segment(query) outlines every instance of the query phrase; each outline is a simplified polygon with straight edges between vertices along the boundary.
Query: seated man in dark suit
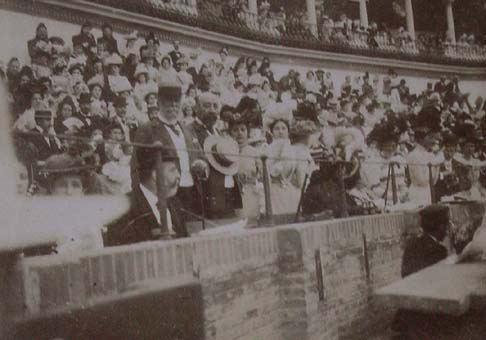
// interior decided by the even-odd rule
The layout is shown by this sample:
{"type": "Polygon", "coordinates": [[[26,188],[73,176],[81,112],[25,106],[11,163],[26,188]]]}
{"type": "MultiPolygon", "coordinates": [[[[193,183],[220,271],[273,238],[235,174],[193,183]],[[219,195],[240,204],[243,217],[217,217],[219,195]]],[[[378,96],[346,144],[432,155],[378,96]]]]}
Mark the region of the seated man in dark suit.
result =
{"type": "MultiPolygon", "coordinates": [[[[405,248],[402,260],[402,277],[405,277],[437,263],[445,259],[448,255],[448,251],[441,243],[446,236],[449,223],[449,207],[440,205],[431,205],[420,211],[422,235],[413,238],[408,241],[405,248]]],[[[428,315],[415,311],[399,310],[396,316],[393,326],[393,330],[397,332],[395,339],[433,339],[437,329],[442,326],[445,319],[438,315],[432,314],[428,315]]]]}
{"type": "Polygon", "coordinates": [[[402,261],[402,277],[405,277],[443,260],[447,257],[447,249],[441,243],[444,239],[447,233],[447,229],[449,224],[449,210],[448,206],[432,205],[425,208],[420,212],[421,222],[421,227],[424,233],[420,236],[409,240],[406,245],[402,261]]]}
{"type": "Polygon", "coordinates": [[[36,127],[30,131],[30,134],[26,137],[26,141],[34,146],[38,152],[37,155],[37,161],[44,161],[52,155],[61,153],[61,143],[57,137],[55,137],[54,132],[52,128],[52,112],[49,110],[37,110],[35,113],[35,117],[36,127]]]}
{"type": "Polygon", "coordinates": [[[136,147],[135,154],[137,161],[139,184],[128,194],[131,205],[130,211],[107,227],[107,232],[105,236],[105,246],[111,246],[141,242],[152,240],[168,239],[188,236],[185,224],[185,220],[181,210],[181,203],[175,196],[179,187],[180,175],[177,165],[177,155],[174,151],[163,148],[160,142],[152,142],[156,139],[148,132],[144,136],[139,135],[140,142],[146,144],[153,144],[161,147],[136,147]],[[160,154],[161,162],[157,161],[160,154]]]}

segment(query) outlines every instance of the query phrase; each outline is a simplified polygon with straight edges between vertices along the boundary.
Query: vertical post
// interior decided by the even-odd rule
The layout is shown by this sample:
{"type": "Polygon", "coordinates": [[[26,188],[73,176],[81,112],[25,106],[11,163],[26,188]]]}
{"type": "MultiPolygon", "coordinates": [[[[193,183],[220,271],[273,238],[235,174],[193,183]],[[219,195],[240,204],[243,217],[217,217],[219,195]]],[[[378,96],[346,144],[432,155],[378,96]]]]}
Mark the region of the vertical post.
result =
{"type": "Polygon", "coordinates": [[[346,163],[342,162],[341,162],[338,169],[339,175],[340,197],[339,197],[341,204],[342,214],[341,212],[341,217],[348,217],[349,213],[346,198],[346,189],[344,179],[345,171],[345,167],[346,163]]]}
{"type": "Polygon", "coordinates": [[[192,8],[197,8],[197,0],[188,0],[189,6],[194,7],[192,8]]]}
{"type": "Polygon", "coordinates": [[[391,171],[391,177],[392,191],[392,195],[393,203],[394,205],[398,203],[397,187],[396,183],[395,170],[395,163],[393,162],[390,163],[391,171]]]}
{"type": "Polygon", "coordinates": [[[413,9],[412,0],[405,0],[406,19],[407,23],[407,30],[413,40],[415,40],[415,35],[414,16],[413,9]]]}
{"type": "Polygon", "coordinates": [[[361,26],[365,27],[366,29],[369,25],[367,8],[367,0],[359,0],[359,6],[360,18],[361,26]]]}
{"type": "Polygon", "coordinates": [[[263,181],[265,201],[265,224],[270,226],[273,225],[273,211],[271,202],[270,187],[270,179],[268,171],[267,162],[267,158],[266,154],[261,156],[263,171],[263,181]]]}
{"type": "Polygon", "coordinates": [[[316,38],[318,35],[317,24],[317,20],[316,7],[315,0],[306,0],[307,12],[307,21],[311,32],[316,38]]]}
{"type": "Polygon", "coordinates": [[[164,179],[163,165],[161,152],[156,152],[156,174],[157,192],[157,196],[158,200],[157,207],[159,211],[160,216],[161,224],[160,228],[152,229],[152,235],[154,239],[168,239],[170,238],[168,226],[167,213],[168,208],[167,205],[167,194],[164,189],[165,185],[163,185],[164,179]]]}
{"type": "Polygon", "coordinates": [[[432,164],[430,163],[428,164],[429,176],[429,182],[431,198],[431,204],[433,204],[437,202],[435,192],[435,188],[433,179],[433,175],[432,164]]]}
{"type": "Polygon", "coordinates": [[[456,44],[456,37],[454,19],[452,3],[455,1],[453,0],[445,0],[446,4],[446,8],[447,28],[447,33],[450,39],[452,44],[456,44]]]}

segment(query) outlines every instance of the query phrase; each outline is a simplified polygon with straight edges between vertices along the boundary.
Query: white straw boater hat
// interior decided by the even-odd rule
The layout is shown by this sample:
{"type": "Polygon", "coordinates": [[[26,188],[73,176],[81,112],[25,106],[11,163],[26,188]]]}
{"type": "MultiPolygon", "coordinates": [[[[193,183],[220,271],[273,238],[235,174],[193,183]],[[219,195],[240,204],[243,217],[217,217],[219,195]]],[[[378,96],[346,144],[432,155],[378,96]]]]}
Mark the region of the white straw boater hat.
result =
{"type": "Polygon", "coordinates": [[[204,151],[208,161],[213,168],[224,175],[233,176],[237,174],[239,167],[239,148],[237,143],[232,138],[213,135],[211,136],[207,137],[204,143],[204,151]]]}

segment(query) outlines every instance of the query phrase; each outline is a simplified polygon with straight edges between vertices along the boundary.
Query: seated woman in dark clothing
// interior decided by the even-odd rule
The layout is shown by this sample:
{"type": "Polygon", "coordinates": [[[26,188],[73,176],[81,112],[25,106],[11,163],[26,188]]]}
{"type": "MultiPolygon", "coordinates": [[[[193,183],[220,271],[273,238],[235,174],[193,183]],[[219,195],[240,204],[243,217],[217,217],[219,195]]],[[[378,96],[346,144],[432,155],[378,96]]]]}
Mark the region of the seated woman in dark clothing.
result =
{"type": "Polygon", "coordinates": [[[341,165],[339,163],[325,161],[320,164],[320,169],[313,172],[310,179],[309,185],[303,196],[302,203],[302,210],[303,216],[307,219],[315,219],[319,215],[337,218],[343,217],[343,205],[345,198],[345,191],[340,182],[341,165]]]}

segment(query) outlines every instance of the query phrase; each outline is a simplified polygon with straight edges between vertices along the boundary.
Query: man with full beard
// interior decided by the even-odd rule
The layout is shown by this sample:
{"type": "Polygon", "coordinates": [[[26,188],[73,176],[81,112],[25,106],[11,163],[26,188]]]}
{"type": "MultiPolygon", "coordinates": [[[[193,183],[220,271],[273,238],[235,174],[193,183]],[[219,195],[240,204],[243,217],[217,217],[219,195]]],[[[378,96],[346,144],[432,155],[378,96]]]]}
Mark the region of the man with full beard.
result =
{"type": "MultiPolygon", "coordinates": [[[[200,209],[198,205],[199,201],[194,184],[196,177],[205,176],[208,166],[203,154],[202,149],[194,138],[189,129],[179,123],[182,117],[181,106],[181,102],[182,92],[180,86],[164,85],[159,85],[158,98],[158,115],[153,120],[138,128],[135,138],[135,143],[146,143],[148,139],[144,136],[152,136],[150,143],[155,142],[159,142],[169,150],[173,150],[177,156],[176,164],[180,172],[180,181],[177,196],[181,203],[184,210],[194,213],[198,213],[200,209]]],[[[138,160],[132,156],[132,187],[136,188],[139,182],[140,168],[137,164],[138,160]]]]}

